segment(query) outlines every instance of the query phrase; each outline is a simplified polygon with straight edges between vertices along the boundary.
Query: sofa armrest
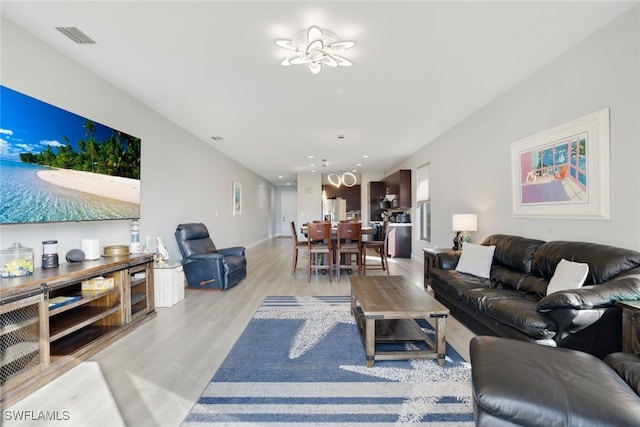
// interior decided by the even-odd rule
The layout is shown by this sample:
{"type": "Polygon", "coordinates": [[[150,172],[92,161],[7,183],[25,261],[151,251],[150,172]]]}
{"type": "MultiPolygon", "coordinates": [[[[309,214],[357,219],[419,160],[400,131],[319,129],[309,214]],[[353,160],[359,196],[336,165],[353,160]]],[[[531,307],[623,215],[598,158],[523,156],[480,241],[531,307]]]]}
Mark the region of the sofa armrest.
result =
{"type": "Polygon", "coordinates": [[[632,353],[624,353],[620,352],[618,353],[613,353],[607,356],[604,360],[608,365],[612,367],[621,378],[624,379],[627,384],[633,388],[636,393],[640,395],[640,355],[632,353]]]}
{"type": "Polygon", "coordinates": [[[636,300],[640,299],[640,273],[612,279],[605,283],[597,285],[590,285],[575,289],[555,292],[546,296],[539,301],[537,305],[537,309],[542,312],[548,311],[556,308],[589,309],[613,306],[616,301],[623,301],[636,300]]]}
{"type": "Polygon", "coordinates": [[[245,256],[245,247],[230,247],[228,248],[218,249],[217,252],[225,256],[245,256]]]}
{"type": "Polygon", "coordinates": [[[455,269],[459,260],[461,252],[459,251],[452,250],[444,252],[437,254],[437,260],[438,268],[445,270],[451,270],[455,269]]]}

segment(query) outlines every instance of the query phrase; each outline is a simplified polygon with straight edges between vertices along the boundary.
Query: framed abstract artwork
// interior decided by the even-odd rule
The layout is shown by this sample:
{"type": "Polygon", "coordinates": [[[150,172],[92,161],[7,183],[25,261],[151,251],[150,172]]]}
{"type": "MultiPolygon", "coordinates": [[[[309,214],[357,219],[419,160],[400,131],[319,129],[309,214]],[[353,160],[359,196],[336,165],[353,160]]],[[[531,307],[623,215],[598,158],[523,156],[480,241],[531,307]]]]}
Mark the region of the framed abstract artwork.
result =
{"type": "Polygon", "coordinates": [[[512,198],[513,216],[518,217],[603,219],[610,219],[609,123],[609,109],[606,108],[515,142],[511,144],[512,186],[512,198]]]}
{"type": "Polygon", "coordinates": [[[242,186],[239,182],[235,181],[233,183],[233,216],[237,216],[242,215],[242,186]]]}

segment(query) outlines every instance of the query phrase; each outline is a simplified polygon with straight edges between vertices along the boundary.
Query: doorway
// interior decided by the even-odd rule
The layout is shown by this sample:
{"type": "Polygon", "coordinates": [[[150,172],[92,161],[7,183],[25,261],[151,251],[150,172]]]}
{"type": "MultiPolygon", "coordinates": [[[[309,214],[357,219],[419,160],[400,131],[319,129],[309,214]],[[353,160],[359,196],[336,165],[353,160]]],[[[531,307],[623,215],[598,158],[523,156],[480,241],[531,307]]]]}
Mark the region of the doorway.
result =
{"type": "Polygon", "coordinates": [[[297,192],[282,192],[280,197],[281,203],[280,209],[281,215],[280,231],[282,236],[291,236],[291,232],[290,223],[297,220],[297,192]]]}

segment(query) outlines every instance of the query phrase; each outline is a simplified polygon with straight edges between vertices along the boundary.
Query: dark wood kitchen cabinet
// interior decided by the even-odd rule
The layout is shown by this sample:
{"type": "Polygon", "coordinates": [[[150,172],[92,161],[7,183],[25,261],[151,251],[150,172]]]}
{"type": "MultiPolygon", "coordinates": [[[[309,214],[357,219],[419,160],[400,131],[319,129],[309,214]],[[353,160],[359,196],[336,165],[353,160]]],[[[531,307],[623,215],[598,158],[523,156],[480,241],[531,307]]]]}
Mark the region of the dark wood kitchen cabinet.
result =
{"type": "Polygon", "coordinates": [[[351,187],[346,187],[345,189],[346,197],[345,195],[347,211],[361,211],[361,185],[355,185],[351,187]]]}
{"type": "Polygon", "coordinates": [[[328,200],[329,199],[342,198],[346,198],[346,193],[345,188],[344,186],[338,187],[336,187],[332,185],[323,185],[322,189],[328,200]]]}
{"type": "Polygon", "coordinates": [[[342,186],[338,187],[331,185],[323,185],[323,190],[329,200],[330,199],[339,198],[346,199],[346,211],[361,211],[361,185],[355,185],[351,187],[342,186]]]}
{"type": "Polygon", "coordinates": [[[382,221],[383,219],[381,215],[382,212],[385,212],[385,208],[380,206],[382,200],[385,196],[386,186],[384,182],[380,181],[373,181],[369,183],[369,209],[370,221],[382,221]]]}
{"type": "Polygon", "coordinates": [[[412,195],[411,174],[411,170],[398,170],[398,171],[385,178],[384,182],[386,186],[385,192],[388,194],[395,194],[398,201],[397,208],[410,208],[412,205],[412,195]]]}

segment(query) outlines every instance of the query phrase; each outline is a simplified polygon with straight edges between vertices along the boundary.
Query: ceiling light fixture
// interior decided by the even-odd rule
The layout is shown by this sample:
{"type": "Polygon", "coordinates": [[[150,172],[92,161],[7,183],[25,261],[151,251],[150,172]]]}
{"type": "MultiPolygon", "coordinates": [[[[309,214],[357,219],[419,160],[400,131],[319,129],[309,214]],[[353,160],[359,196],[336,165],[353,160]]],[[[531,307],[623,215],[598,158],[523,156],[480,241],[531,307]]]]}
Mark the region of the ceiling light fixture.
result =
{"type": "Polygon", "coordinates": [[[357,180],[356,176],[350,172],[345,172],[340,175],[333,173],[329,174],[327,178],[330,183],[336,187],[343,185],[347,187],[352,187],[356,184],[357,180]]]}
{"type": "Polygon", "coordinates": [[[355,46],[356,41],[342,41],[331,31],[313,25],[307,29],[299,31],[293,35],[292,39],[278,39],[274,41],[276,45],[285,49],[295,52],[295,55],[284,58],[281,62],[281,66],[298,65],[306,65],[313,74],[318,74],[321,70],[323,64],[330,67],[347,66],[351,66],[353,62],[342,56],[342,52],[355,46]]]}
{"type": "MultiPolygon", "coordinates": [[[[346,187],[353,187],[357,182],[357,177],[351,172],[341,172],[341,174],[332,173],[327,176],[329,183],[336,187],[340,187],[342,184],[346,187]]],[[[345,136],[339,133],[338,138],[340,142],[344,143],[345,136]]],[[[345,157],[342,154],[343,149],[342,145],[340,149],[341,153],[341,158],[345,157]]]]}

